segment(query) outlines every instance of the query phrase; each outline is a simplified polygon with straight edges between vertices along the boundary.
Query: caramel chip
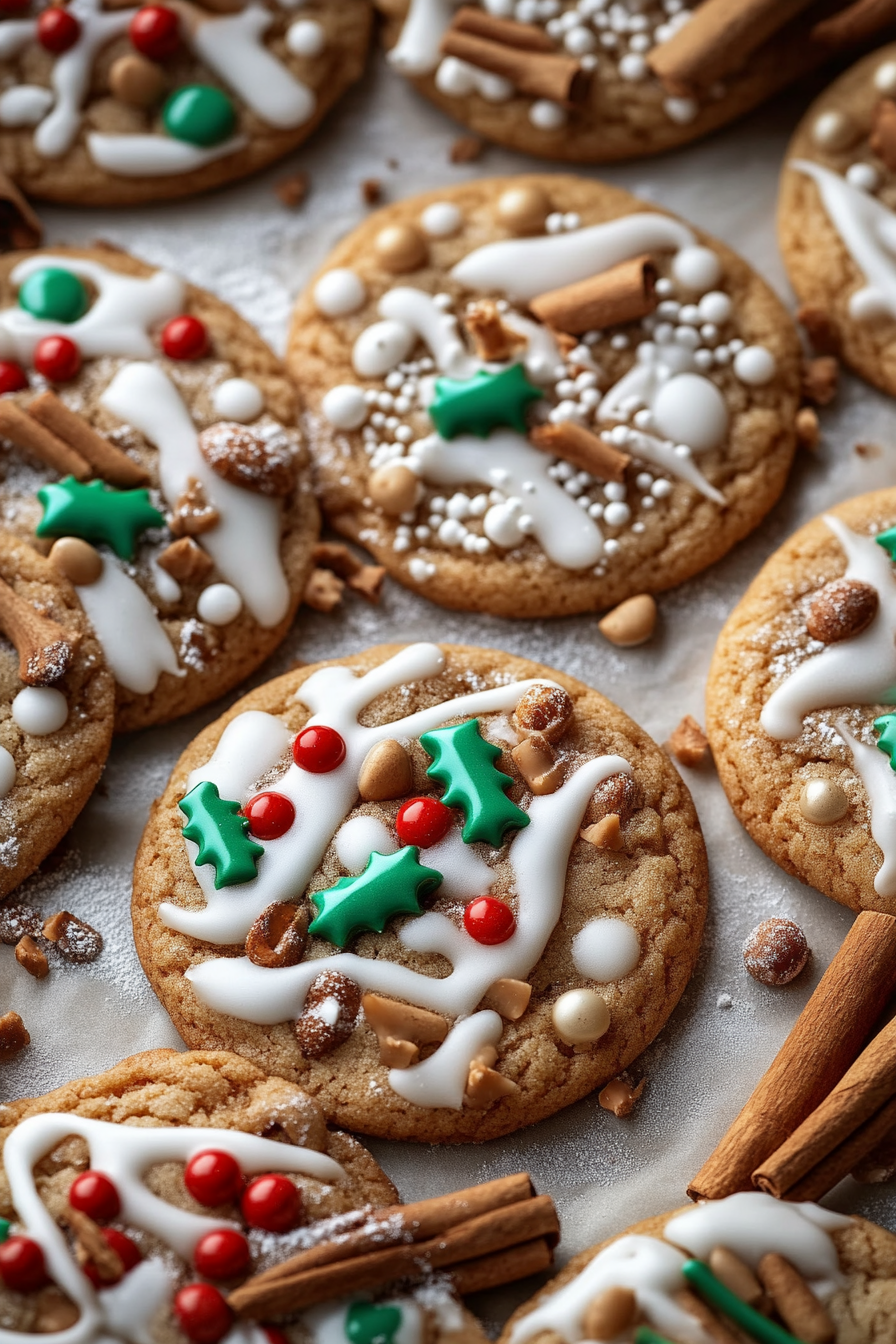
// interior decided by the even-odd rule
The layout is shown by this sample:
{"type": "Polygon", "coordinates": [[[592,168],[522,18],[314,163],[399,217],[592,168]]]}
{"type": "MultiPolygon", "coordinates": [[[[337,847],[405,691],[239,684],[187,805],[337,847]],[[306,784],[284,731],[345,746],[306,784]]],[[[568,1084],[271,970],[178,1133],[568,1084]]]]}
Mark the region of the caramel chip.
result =
{"type": "Polygon", "coordinates": [[[0,1016],[0,1059],[11,1058],[17,1054],[30,1043],[30,1036],[20,1015],[12,1010],[0,1016]]]}
{"type": "Polygon", "coordinates": [[[60,954],[69,961],[81,964],[95,960],[101,954],[104,944],[102,935],[90,926],[67,911],[63,910],[52,916],[43,923],[42,930],[43,936],[49,941],[55,943],[60,954]]]}
{"type": "Polygon", "coordinates": [[[667,744],[670,752],[680,763],[688,767],[698,767],[706,758],[709,748],[709,741],[701,727],[692,716],[686,715],[675,728],[667,744]]]}

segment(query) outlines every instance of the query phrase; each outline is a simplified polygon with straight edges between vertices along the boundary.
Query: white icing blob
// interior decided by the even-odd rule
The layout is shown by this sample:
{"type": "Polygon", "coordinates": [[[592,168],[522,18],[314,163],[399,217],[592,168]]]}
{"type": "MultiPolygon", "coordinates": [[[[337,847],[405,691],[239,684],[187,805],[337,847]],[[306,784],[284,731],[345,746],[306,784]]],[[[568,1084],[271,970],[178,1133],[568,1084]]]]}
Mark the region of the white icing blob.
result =
{"type": "Polygon", "coordinates": [[[394,320],[384,320],[370,326],[360,333],[353,348],[352,360],[355,371],[362,377],[374,378],[383,376],[409,356],[416,342],[416,334],[406,323],[394,320]]]}
{"type": "Polygon", "coordinates": [[[331,425],[341,430],[352,430],[361,427],[368,418],[369,409],[362,389],[354,385],[342,384],[331,388],[324,396],[321,405],[322,412],[331,425]]]}
{"type": "Polygon", "coordinates": [[[572,943],[572,955],[574,964],[579,973],[598,983],[608,983],[621,979],[636,967],[641,956],[640,939],[634,928],[621,918],[592,918],[575,936],[572,943]]]}
{"type": "Polygon", "coordinates": [[[286,34],[286,42],[287,50],[292,54],[299,57],[312,58],[321,54],[326,46],[326,33],[321,24],[313,20],[300,20],[290,25],[286,34]]]}
{"type": "Polygon", "coordinates": [[[503,1020],[493,1010],[484,1010],[457,1022],[437,1051],[427,1059],[409,1068],[389,1070],[389,1083],[394,1092],[413,1104],[426,1107],[444,1107],[458,1110],[462,1108],[467,1079],[473,1059],[484,1046],[498,1044],[503,1031],[503,1020]]]}
{"type": "Polygon", "coordinates": [[[0,94],[0,126],[12,128],[34,126],[46,115],[54,101],[53,93],[43,86],[22,84],[9,87],[0,94]]]}
{"type": "MultiPolygon", "coordinates": [[[[410,286],[399,286],[386,292],[382,297],[378,306],[379,315],[397,325],[402,327],[427,344],[440,370],[460,380],[470,377],[484,365],[469,354],[459,334],[457,318],[441,309],[430,294],[410,286]]],[[[363,332],[355,348],[356,352],[367,334],[363,332]]],[[[379,328],[368,328],[369,333],[379,328]]],[[[385,324],[381,323],[377,326],[382,329],[385,324]]]]}
{"type": "Polygon", "coordinates": [[[420,863],[442,873],[443,879],[438,896],[457,900],[466,901],[490,891],[496,880],[496,874],[486,862],[482,860],[472,847],[463,841],[460,827],[452,826],[445,837],[438,843],[421,851],[420,863]]]}
{"type": "Polygon", "coordinates": [[[351,873],[356,874],[363,871],[371,854],[375,852],[385,855],[395,853],[399,847],[398,842],[384,822],[372,816],[360,815],[343,822],[334,839],[334,847],[340,863],[351,873]]]}
{"type": "Polygon", "coordinates": [[[718,284],[721,277],[721,264],[715,252],[706,246],[695,245],[683,248],[672,261],[672,273],[676,281],[685,288],[703,293],[714,288],[718,284]]]}
{"type": "Polygon", "coordinates": [[[162,671],[178,677],[186,674],[179,667],[176,652],[146,593],[124,570],[117,559],[110,554],[104,554],[102,574],[96,582],[76,588],[80,601],[100,643],[111,671],[119,684],[138,694],[149,694],[155,689],[162,671]]]}
{"type": "Polygon", "coordinates": [[[734,373],[741,382],[749,386],[764,386],[775,376],[777,366],[775,358],[771,351],[760,345],[746,346],[736,353],[733,364],[734,373]]]}
{"type": "Polygon", "coordinates": [[[25,687],[13,699],[11,709],[13,720],[21,730],[34,736],[46,736],[59,730],[67,721],[69,710],[66,698],[62,692],[54,688],[42,687],[25,687]]]}
{"type": "Polygon", "coordinates": [[[207,587],[200,593],[197,603],[197,613],[201,620],[215,626],[226,626],[239,617],[243,604],[240,593],[231,585],[217,582],[207,587]]]}
{"type": "Polygon", "coordinates": [[[887,755],[875,746],[871,746],[856,739],[843,721],[837,721],[837,730],[852,753],[854,768],[861,779],[869,799],[871,835],[881,850],[883,861],[874,878],[874,887],[878,894],[888,898],[896,895],[896,777],[887,755]]]}
{"type": "Polygon", "coordinates": [[[203,147],[160,134],[123,134],[91,132],[87,136],[88,151],[93,161],[105,171],[117,176],[140,178],[189,173],[237,152],[249,144],[246,136],[235,136],[216,145],[203,147]]]}
{"type": "Polygon", "coordinates": [[[441,39],[450,22],[453,11],[451,0],[412,0],[397,44],[390,51],[388,58],[391,64],[404,75],[417,76],[432,73],[439,64],[441,39]]]}
{"type": "Polygon", "coordinates": [[[435,202],[426,208],[421,215],[420,222],[425,233],[431,237],[438,238],[452,237],[458,233],[463,223],[463,216],[461,211],[454,203],[446,202],[435,202]]]}
{"type": "Polygon", "coordinates": [[[188,29],[188,38],[197,56],[265,123],[279,129],[289,129],[302,125],[312,117],[316,108],[316,95],[297,79],[263,42],[262,38],[274,19],[273,13],[263,4],[251,3],[235,13],[202,17],[203,21],[188,29]]]}
{"type": "MultiPolygon", "coordinates": [[[[55,100],[53,106],[36,130],[33,143],[37,152],[45,158],[59,158],[66,154],[74,142],[81,124],[81,108],[88,94],[93,73],[94,59],[98,51],[113,39],[125,33],[137,9],[123,9],[107,12],[101,11],[101,0],[71,0],[68,9],[80,22],[80,35],[74,45],[53,60],[50,78],[55,100]]],[[[47,258],[41,258],[41,264],[48,265],[47,258]]]]}
{"type": "Polygon", "coordinates": [[[677,443],[686,443],[696,454],[709,451],[720,446],[728,432],[729,416],[725,398],[715,384],[701,374],[686,372],[674,376],[660,386],[651,406],[655,423],[661,434],[677,443]]]}
{"type": "Polygon", "coordinates": [[[245,378],[231,378],[223,381],[213,390],[212,399],[213,410],[223,419],[241,423],[250,423],[260,416],[265,406],[265,397],[260,387],[254,382],[245,378]]]}
{"type": "Polygon", "coordinates": [[[350,315],[364,306],[367,298],[366,286],[359,276],[349,268],[337,268],[324,273],[315,284],[313,292],[314,303],[319,313],[331,318],[350,315]]]}
{"type": "Polygon", "coordinates": [[[6,748],[0,746],[0,798],[5,798],[10,792],[14,786],[17,772],[14,758],[6,748]]]}

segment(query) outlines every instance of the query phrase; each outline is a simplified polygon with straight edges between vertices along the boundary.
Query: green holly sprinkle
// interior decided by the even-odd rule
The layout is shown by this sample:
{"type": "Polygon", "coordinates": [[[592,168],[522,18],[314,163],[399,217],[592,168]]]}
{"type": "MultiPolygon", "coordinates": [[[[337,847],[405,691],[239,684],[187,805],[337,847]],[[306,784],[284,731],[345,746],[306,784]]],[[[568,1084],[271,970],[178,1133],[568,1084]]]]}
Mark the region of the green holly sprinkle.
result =
{"type": "Polygon", "coordinates": [[[429,408],[429,414],[442,439],[451,439],[463,433],[470,433],[485,439],[494,428],[507,425],[521,434],[526,434],[525,406],[530,402],[543,397],[544,393],[529,382],[521,364],[514,364],[496,374],[481,370],[466,382],[444,377],[436,381],[436,398],[429,408]]]}
{"type": "Polygon", "coordinates": [[[175,139],[201,147],[210,147],[220,144],[232,136],[236,128],[236,114],[233,103],[225,93],[213,86],[194,84],[182,87],[171,94],[163,104],[162,119],[165,130],[175,139]]]}
{"type": "Polygon", "coordinates": [[[78,276],[70,271],[57,267],[46,267],[35,271],[26,278],[18,291],[18,303],[22,309],[38,319],[69,324],[78,320],[88,309],[88,297],[86,288],[78,276]]]}
{"type": "Polygon", "coordinates": [[[240,804],[236,801],[221,799],[217,786],[209,781],[202,781],[177,804],[189,821],[183,828],[183,837],[199,845],[196,865],[211,863],[215,869],[215,889],[252,881],[257,875],[257,860],[264,852],[263,847],[248,837],[249,820],[241,815],[240,804]]]}
{"type": "Polygon", "coordinates": [[[382,933],[389,919],[398,914],[421,915],[420,899],[430,894],[443,881],[439,871],[420,865],[418,847],[409,845],[388,856],[373,852],[362,874],[341,879],[330,889],[309,894],[318,914],[309,927],[309,932],[343,948],[356,933],[366,930],[382,933]]]}
{"type": "Polygon", "coordinates": [[[896,559],[896,526],[877,535],[874,539],[876,543],[886,550],[892,561],[896,559]]]}
{"type": "Polygon", "coordinates": [[[0,1217],[0,1243],[5,1242],[8,1238],[11,1224],[7,1219],[0,1217]]]}
{"type": "Polygon", "coordinates": [[[74,536],[93,543],[107,543],[121,559],[133,559],[138,536],[148,528],[165,526],[164,516],[150,504],[148,490],[144,488],[118,491],[108,488],[99,479],[83,485],[70,475],[59,482],[41,487],[36,493],[45,511],[35,531],[39,537],[74,536]]]}
{"type": "Polygon", "coordinates": [[[521,829],[529,824],[529,816],[506,797],[506,791],[514,781],[495,766],[502,749],[482,738],[478,720],[472,719],[462,724],[435,730],[419,737],[421,744],[433,760],[426,773],[443,785],[446,790],[441,800],[446,806],[462,808],[466,818],[461,837],[467,843],[482,840],[497,848],[508,830],[521,829]]]}
{"type": "Polygon", "coordinates": [[[379,1305],[362,1302],[351,1303],[346,1314],[344,1326],[345,1335],[350,1344],[392,1344],[402,1324],[402,1313],[399,1307],[392,1305],[379,1305]]]}

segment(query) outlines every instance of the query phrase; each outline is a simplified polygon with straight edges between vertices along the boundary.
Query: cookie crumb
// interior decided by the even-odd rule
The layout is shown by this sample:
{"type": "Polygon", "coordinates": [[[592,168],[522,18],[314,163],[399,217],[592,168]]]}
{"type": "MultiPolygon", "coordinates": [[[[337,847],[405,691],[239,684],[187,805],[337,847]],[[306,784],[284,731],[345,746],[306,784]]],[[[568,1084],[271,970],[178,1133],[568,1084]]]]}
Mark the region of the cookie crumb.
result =
{"type": "Polygon", "coordinates": [[[282,203],[289,208],[296,208],[304,202],[310,190],[310,176],[304,172],[300,172],[280,180],[275,186],[275,192],[282,203]]]}
{"type": "Polygon", "coordinates": [[[675,728],[666,745],[670,753],[684,766],[693,768],[702,764],[706,759],[709,749],[709,741],[704,731],[691,715],[686,715],[675,728]]]}
{"type": "Polygon", "coordinates": [[[81,964],[95,960],[102,952],[104,944],[102,936],[98,931],[66,910],[61,910],[43,922],[42,933],[47,940],[56,944],[57,949],[64,958],[74,963],[81,964]]]}
{"type": "Polygon", "coordinates": [[[315,610],[324,613],[330,613],[338,607],[342,600],[345,583],[335,574],[328,569],[316,568],[312,572],[307,582],[303,596],[303,602],[315,610]]]}
{"type": "Polygon", "coordinates": [[[598,1095],[599,1105],[619,1118],[624,1118],[630,1115],[643,1092],[646,1080],[642,1079],[635,1087],[624,1075],[620,1075],[605,1086],[598,1095]]]}
{"type": "Polygon", "coordinates": [[[379,603],[382,588],[386,573],[385,567],[376,565],[364,565],[347,579],[348,587],[353,591],[358,593],[374,605],[379,603]]]}
{"type": "Polygon", "coordinates": [[[773,917],[763,921],[753,929],[743,945],[743,956],[746,969],[751,976],[761,983],[770,986],[778,986],[788,984],[799,975],[809,961],[810,951],[805,935],[800,927],[791,919],[773,917]]]}
{"type": "Polygon", "coordinates": [[[484,143],[479,137],[472,135],[460,136],[452,142],[449,153],[449,161],[454,164],[463,164],[477,161],[483,153],[484,143]]]}
{"type": "Polygon", "coordinates": [[[797,413],[794,424],[798,446],[802,449],[813,452],[817,447],[820,440],[820,427],[817,414],[812,407],[802,407],[797,413]]]}
{"type": "Polygon", "coordinates": [[[315,566],[331,571],[343,579],[348,579],[359,573],[362,568],[362,563],[344,543],[336,542],[320,542],[313,548],[312,557],[315,566]]]}
{"type": "Polygon", "coordinates": [[[30,935],[24,935],[15,946],[15,956],[18,963],[31,975],[37,979],[44,979],[49,973],[49,964],[45,954],[30,935]]]}
{"type": "Polygon", "coordinates": [[[730,1010],[733,1006],[733,1000],[731,996],[725,992],[717,996],[716,1007],[722,1010],[730,1010]]]}
{"type": "Polygon", "coordinates": [[[820,356],[803,362],[802,371],[802,394],[807,401],[819,406],[826,406],[835,398],[838,386],[839,366],[837,359],[832,356],[820,356]]]}
{"type": "Polygon", "coordinates": [[[31,1038],[20,1015],[12,1010],[0,1016],[0,1059],[11,1058],[17,1054],[30,1043],[31,1038]]]}
{"type": "Polygon", "coordinates": [[[814,351],[821,355],[836,355],[840,353],[840,340],[833,320],[827,311],[817,306],[805,305],[797,311],[797,320],[804,328],[814,351]]]}
{"type": "Polygon", "coordinates": [[[858,443],[854,445],[854,453],[858,456],[868,459],[873,459],[881,456],[882,450],[879,445],[862,443],[858,443]]]}
{"type": "Polygon", "coordinates": [[[379,204],[383,196],[383,189],[381,181],[375,178],[367,178],[362,181],[360,185],[362,199],[365,204],[372,206],[379,204]]]}

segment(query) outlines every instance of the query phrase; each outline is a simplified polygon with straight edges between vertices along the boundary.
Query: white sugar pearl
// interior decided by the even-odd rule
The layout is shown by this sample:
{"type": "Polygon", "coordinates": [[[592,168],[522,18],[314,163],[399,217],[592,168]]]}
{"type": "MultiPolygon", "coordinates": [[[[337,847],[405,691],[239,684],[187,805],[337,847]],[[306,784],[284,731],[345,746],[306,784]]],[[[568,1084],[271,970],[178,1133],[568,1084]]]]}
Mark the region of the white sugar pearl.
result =
{"type": "Polygon", "coordinates": [[[576,56],[580,56],[594,51],[597,45],[595,35],[587,28],[583,26],[574,26],[568,31],[564,39],[564,46],[569,53],[576,56]]]}
{"type": "Polygon", "coordinates": [[[323,415],[336,428],[346,430],[358,429],[367,420],[368,409],[364,391],[357,386],[346,384],[335,386],[326,393],[322,402],[323,415]]]}
{"type": "Polygon", "coordinates": [[[854,124],[846,114],[838,110],[830,110],[821,114],[815,121],[811,131],[813,142],[820,148],[834,150],[845,148],[856,138],[856,129],[854,124]]]}
{"type": "Polygon", "coordinates": [[[425,233],[431,237],[438,238],[445,238],[453,236],[459,232],[463,222],[463,214],[457,206],[449,202],[435,202],[425,209],[419,219],[425,233]]]}
{"type": "Polygon", "coordinates": [[[627,82],[639,82],[646,77],[648,68],[644,56],[635,51],[629,51],[619,60],[618,69],[620,77],[627,82]]]}
{"type": "Polygon", "coordinates": [[[572,956],[574,965],[580,974],[599,983],[609,983],[620,979],[632,971],[639,963],[641,952],[640,939],[635,929],[624,920],[615,918],[601,917],[589,921],[575,936],[572,943],[572,956]]]}
{"type": "Polygon", "coordinates": [[[702,322],[719,325],[725,322],[730,318],[733,305],[728,295],[720,291],[710,291],[701,298],[698,307],[699,315],[702,322]]]}
{"type": "Polygon", "coordinates": [[[229,584],[217,583],[209,586],[200,593],[197,603],[197,612],[201,620],[216,626],[224,626],[230,624],[240,614],[243,604],[242,598],[237,590],[229,584]]]}
{"type": "Polygon", "coordinates": [[[534,102],[529,111],[530,122],[537,128],[543,130],[558,130],[567,124],[567,111],[559,104],[549,100],[541,99],[534,102]]]}
{"type": "Polygon", "coordinates": [[[22,731],[35,736],[44,736],[56,732],[66,723],[69,711],[66,697],[58,689],[41,687],[26,687],[15,696],[12,703],[12,716],[16,724],[22,731]]]}
{"type": "Polygon", "coordinates": [[[603,517],[609,527],[617,527],[625,525],[629,520],[631,516],[630,510],[627,504],[620,502],[611,502],[606,505],[603,512],[603,517]]]}
{"type": "Polygon", "coordinates": [[[699,112],[699,105],[694,99],[686,97],[669,97],[664,100],[663,108],[668,118],[677,124],[688,124],[694,121],[699,112]]]}
{"type": "Polygon", "coordinates": [[[255,382],[244,378],[234,378],[223,381],[212,393],[212,402],[214,410],[223,419],[240,423],[248,423],[258,418],[264,409],[265,403],[264,394],[255,382]]]}
{"type": "Polygon", "coordinates": [[[896,61],[886,61],[877,68],[874,77],[874,85],[877,91],[886,95],[896,94],[896,61]]]}
{"type": "Polygon", "coordinates": [[[718,447],[724,439],[728,429],[729,417],[725,398],[715,385],[701,374],[686,372],[674,376],[662,384],[653,402],[653,416],[658,429],[665,438],[686,443],[696,452],[705,452],[718,447]]]}
{"type": "Polygon", "coordinates": [[[672,483],[666,479],[660,479],[655,481],[651,488],[651,493],[654,498],[661,499],[668,497],[672,493],[673,487],[672,483]]]}
{"type": "Polygon", "coordinates": [[[316,308],[323,316],[332,318],[351,314],[358,311],[366,303],[367,293],[366,288],[360,277],[349,268],[337,268],[323,274],[314,287],[313,295],[316,308]]]}
{"type": "Polygon", "coordinates": [[[721,265],[717,256],[711,249],[698,245],[683,247],[675,256],[672,263],[672,272],[677,282],[686,288],[703,293],[718,284],[721,274],[721,265]]]}
{"type": "Polygon", "coordinates": [[[735,374],[740,381],[750,386],[761,386],[766,384],[774,377],[776,370],[776,362],[773,354],[763,346],[746,346],[735,354],[733,366],[735,374]]]}
{"type": "Polygon", "coordinates": [[[300,19],[289,26],[286,35],[286,42],[287,50],[293,55],[298,57],[313,58],[321,55],[326,46],[326,33],[322,25],[314,20],[300,19]]]}
{"type": "Polygon", "coordinates": [[[586,1044],[595,1041],[605,1034],[610,1024],[610,1012],[604,999],[592,989],[582,988],[569,991],[559,997],[552,1008],[552,1021],[558,1036],[568,1045],[586,1044]]]}
{"type": "Polygon", "coordinates": [[[862,191],[873,192],[879,183],[879,175],[877,171],[872,165],[860,162],[850,165],[845,175],[849,184],[862,191]]]}
{"type": "Polygon", "coordinates": [[[4,798],[9,794],[15,783],[17,773],[14,758],[6,748],[0,747],[0,798],[4,798]]]}

